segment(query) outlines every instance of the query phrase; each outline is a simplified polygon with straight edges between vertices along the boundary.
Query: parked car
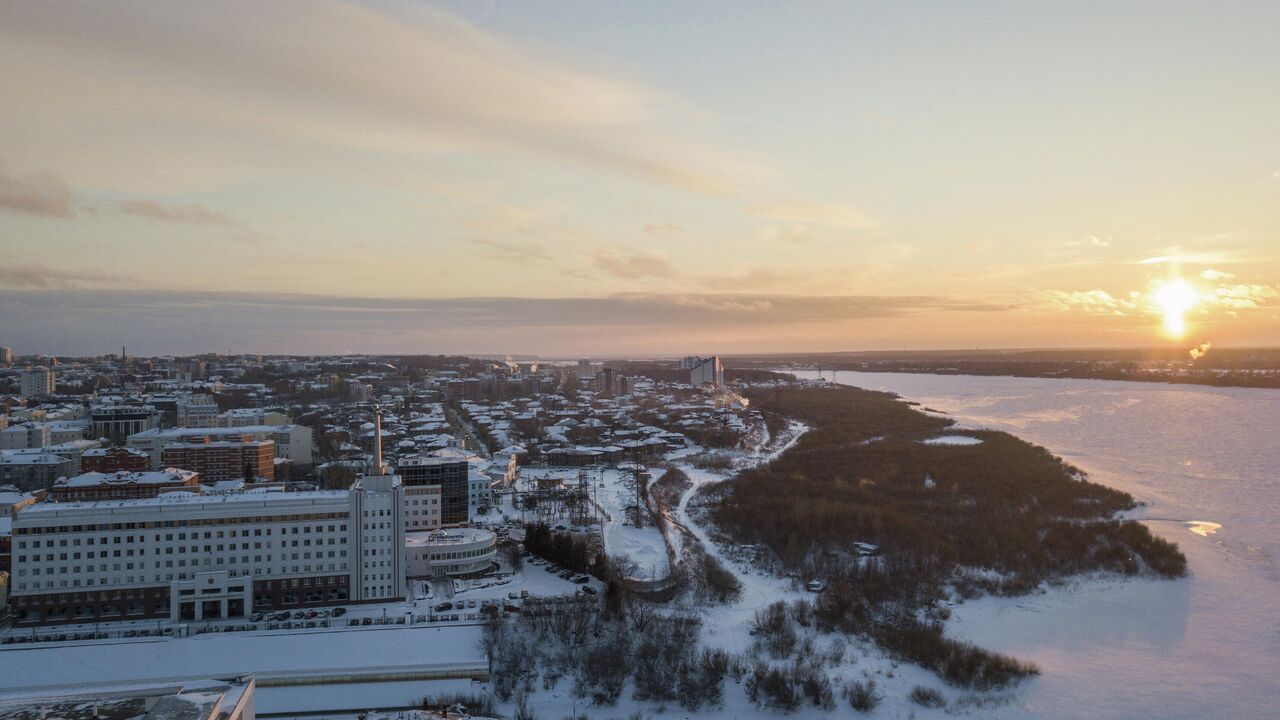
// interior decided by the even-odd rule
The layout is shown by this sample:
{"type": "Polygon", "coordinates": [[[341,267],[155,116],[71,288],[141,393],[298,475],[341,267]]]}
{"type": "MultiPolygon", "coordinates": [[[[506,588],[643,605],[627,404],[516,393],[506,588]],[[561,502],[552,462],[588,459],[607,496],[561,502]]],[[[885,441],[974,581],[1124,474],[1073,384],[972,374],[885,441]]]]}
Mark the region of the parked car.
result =
{"type": "Polygon", "coordinates": [[[583,586],[580,591],[588,595],[594,595],[598,592],[593,588],[589,586],[584,586],[583,586]]]}
{"type": "Polygon", "coordinates": [[[361,622],[362,626],[367,626],[372,625],[373,619],[369,617],[364,617],[361,622]]]}
{"type": "Polygon", "coordinates": [[[313,619],[317,617],[319,613],[315,610],[311,610],[304,614],[307,619],[313,619]]]}
{"type": "Polygon", "coordinates": [[[346,614],[346,609],[342,607],[338,607],[333,609],[331,613],[333,617],[341,617],[346,614]]]}
{"type": "Polygon", "coordinates": [[[573,582],[577,584],[587,584],[591,579],[587,576],[583,575],[584,576],[579,576],[573,579],[573,582]]]}
{"type": "Polygon", "coordinates": [[[477,601],[473,599],[466,602],[468,608],[473,608],[477,607],[477,601]]]}
{"type": "Polygon", "coordinates": [[[436,613],[448,611],[453,609],[453,604],[449,602],[437,604],[434,609],[436,613]]]}
{"type": "Polygon", "coordinates": [[[348,623],[349,626],[359,626],[361,623],[360,619],[356,618],[351,618],[348,623]]]}

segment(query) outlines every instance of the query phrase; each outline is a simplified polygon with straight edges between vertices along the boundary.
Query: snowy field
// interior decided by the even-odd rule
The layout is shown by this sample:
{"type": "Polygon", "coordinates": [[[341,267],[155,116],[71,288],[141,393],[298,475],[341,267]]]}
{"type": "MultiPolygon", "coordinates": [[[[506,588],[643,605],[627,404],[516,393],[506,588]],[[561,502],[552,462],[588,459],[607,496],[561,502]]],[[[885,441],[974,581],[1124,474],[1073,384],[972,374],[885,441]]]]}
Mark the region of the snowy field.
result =
{"type": "Polygon", "coordinates": [[[955,635],[1036,663],[1044,673],[1015,691],[1012,703],[977,714],[997,718],[1254,718],[1275,717],[1280,704],[1280,447],[1280,391],[1112,381],[839,372],[839,382],[892,392],[941,410],[966,426],[1004,430],[1045,447],[1086,471],[1093,481],[1130,492],[1144,505],[1133,514],[1160,537],[1177,543],[1189,559],[1190,577],[1178,581],[1092,579],[1017,599],[985,598],[959,605],[947,630],[955,635]]]}

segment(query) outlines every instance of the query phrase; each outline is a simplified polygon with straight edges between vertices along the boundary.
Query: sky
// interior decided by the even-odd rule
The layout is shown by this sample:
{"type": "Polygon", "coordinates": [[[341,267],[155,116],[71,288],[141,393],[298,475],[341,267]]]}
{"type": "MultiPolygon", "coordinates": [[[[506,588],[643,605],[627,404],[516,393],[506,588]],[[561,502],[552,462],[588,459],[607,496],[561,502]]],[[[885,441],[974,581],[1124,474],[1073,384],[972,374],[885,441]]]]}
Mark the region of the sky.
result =
{"type": "Polygon", "coordinates": [[[933,348],[1280,345],[1280,4],[1273,2],[998,3],[477,1],[419,2],[17,2],[0,3],[0,343],[22,354],[187,353],[504,353],[599,356],[933,348]]]}

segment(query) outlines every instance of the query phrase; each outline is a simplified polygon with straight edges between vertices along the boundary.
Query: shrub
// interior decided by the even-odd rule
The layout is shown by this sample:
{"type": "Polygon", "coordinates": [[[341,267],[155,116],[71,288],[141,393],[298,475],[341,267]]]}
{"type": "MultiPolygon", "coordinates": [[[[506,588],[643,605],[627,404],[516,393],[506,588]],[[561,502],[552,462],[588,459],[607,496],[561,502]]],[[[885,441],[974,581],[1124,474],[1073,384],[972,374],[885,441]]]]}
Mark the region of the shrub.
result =
{"type": "Polygon", "coordinates": [[[911,701],[923,707],[932,708],[942,708],[945,704],[945,699],[940,691],[935,689],[917,685],[912,690],[909,696],[911,701]]]}
{"type": "Polygon", "coordinates": [[[882,697],[876,693],[876,682],[869,679],[862,681],[854,681],[845,687],[844,694],[855,711],[866,713],[873,711],[880,704],[882,697]]]}

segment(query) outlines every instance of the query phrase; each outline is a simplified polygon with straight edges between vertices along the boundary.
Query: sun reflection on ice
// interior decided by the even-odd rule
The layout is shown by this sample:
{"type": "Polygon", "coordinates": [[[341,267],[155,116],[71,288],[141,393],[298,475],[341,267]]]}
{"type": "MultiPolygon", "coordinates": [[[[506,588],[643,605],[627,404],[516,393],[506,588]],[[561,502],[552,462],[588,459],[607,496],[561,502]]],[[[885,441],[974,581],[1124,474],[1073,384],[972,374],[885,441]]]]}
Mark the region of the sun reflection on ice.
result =
{"type": "Polygon", "coordinates": [[[1195,534],[1206,537],[1216,534],[1218,530],[1223,526],[1219,523],[1208,521],[1189,521],[1187,524],[1190,531],[1195,534]]]}

